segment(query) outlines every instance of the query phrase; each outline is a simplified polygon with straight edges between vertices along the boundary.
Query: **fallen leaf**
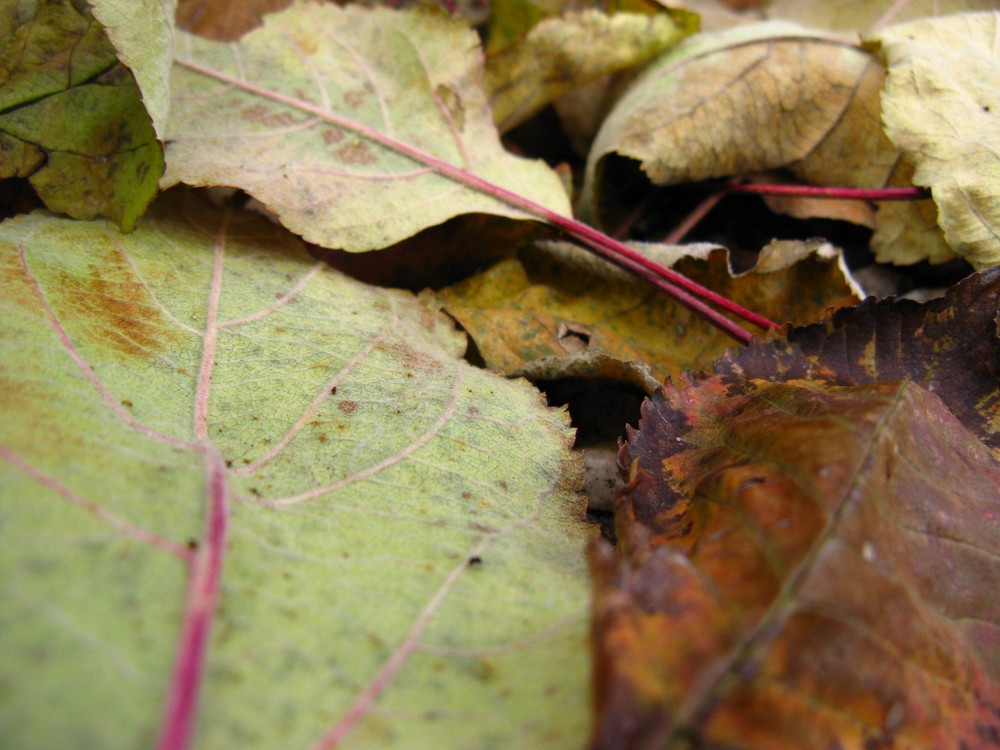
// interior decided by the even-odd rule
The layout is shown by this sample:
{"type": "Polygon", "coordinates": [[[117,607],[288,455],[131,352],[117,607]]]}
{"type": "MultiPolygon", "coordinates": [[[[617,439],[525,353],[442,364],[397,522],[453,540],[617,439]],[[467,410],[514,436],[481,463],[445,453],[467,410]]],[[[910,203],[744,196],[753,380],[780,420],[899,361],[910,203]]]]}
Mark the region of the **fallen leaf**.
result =
{"type": "Polygon", "coordinates": [[[505,132],[528,119],[557,97],[587,82],[609,73],[643,64],[697,30],[697,16],[679,11],[652,15],[637,13],[616,13],[611,15],[595,10],[586,10],[539,21],[523,40],[509,45],[487,58],[486,79],[494,119],[500,131],[505,132]]]}
{"type": "MultiPolygon", "coordinates": [[[[540,247],[533,247],[439,293],[442,307],[468,330],[487,366],[507,374],[539,374],[536,359],[554,363],[573,352],[600,352],[623,363],[640,362],[649,366],[656,381],[688,369],[707,369],[733,342],[697,316],[642,282],[621,272],[607,262],[583,254],[570,245],[553,243],[540,247]]],[[[723,295],[774,320],[816,320],[831,306],[850,305],[858,300],[836,259],[837,251],[821,242],[777,242],[763,251],[754,270],[734,278],[724,249],[711,245],[687,246],[635,245],[637,249],[723,295]]],[[[604,360],[587,360],[594,376],[607,376],[604,360]]],[[[625,378],[638,382],[630,372],[625,378]]]]}
{"type": "Polygon", "coordinates": [[[979,268],[1000,264],[1000,204],[996,197],[1000,176],[996,143],[1000,135],[1000,63],[996,47],[1000,12],[963,14],[944,18],[924,19],[893,26],[870,37],[888,66],[888,79],[882,99],[883,117],[888,135],[915,167],[914,183],[931,188],[938,210],[938,221],[951,248],[979,268]]]}
{"type": "Polygon", "coordinates": [[[178,34],[167,172],[162,184],[228,185],[242,188],[263,202],[289,229],[320,245],[358,252],[384,247],[460,214],[485,213],[522,219],[535,217],[496,196],[501,188],[565,216],[570,213],[567,195],[557,175],[544,164],[514,157],[503,150],[491,119],[481,81],[482,59],[477,37],[462,21],[428,9],[408,12],[300,3],[285,12],[267,16],[263,27],[228,45],[178,34]]]}
{"type": "Polygon", "coordinates": [[[616,528],[625,556],[617,559],[606,546],[591,548],[595,591],[593,631],[596,717],[590,748],[737,747],[743,748],[898,747],[985,747],[1000,733],[1000,558],[1000,464],[933,394],[912,383],[881,383],[851,388],[752,380],[733,388],[716,376],[681,389],[671,385],[644,406],[643,418],[621,453],[632,488],[617,500],[616,528]]]}
{"type": "Polygon", "coordinates": [[[611,154],[638,161],[647,178],[656,185],[669,185],[784,168],[803,181],[815,184],[882,187],[898,157],[895,149],[882,133],[877,98],[883,74],[877,60],[854,46],[790,24],[771,22],[694,36],[661,57],[636,80],[608,116],[595,141],[588,160],[580,209],[602,220],[604,200],[613,201],[614,186],[603,165],[611,154]]]}
{"type": "Polygon", "coordinates": [[[1000,267],[970,276],[950,289],[943,297],[921,304],[908,300],[866,300],[855,307],[839,309],[829,318],[813,325],[789,328],[785,334],[768,340],[756,340],[736,355],[726,355],[716,365],[716,371],[724,375],[727,383],[738,383],[756,377],[782,381],[804,379],[842,386],[908,379],[935,393],[962,422],[992,448],[1000,450],[1000,344],[996,320],[1000,304],[1000,267]]]}
{"type": "Polygon", "coordinates": [[[297,239],[261,218],[209,209],[198,195],[185,201],[172,193],[162,197],[136,232],[125,237],[101,222],[75,223],[40,212],[5,222],[0,229],[2,335],[0,373],[5,408],[0,430],[0,629],[0,685],[7,686],[0,713],[5,746],[27,748],[182,746],[189,727],[199,748],[333,746],[337,738],[356,748],[478,747],[485,736],[502,747],[578,747],[586,732],[584,542],[592,535],[574,490],[582,475],[565,414],[545,406],[536,390],[463,363],[464,339],[448,320],[406,293],[364,286],[310,259],[297,239]]]}
{"type": "Polygon", "coordinates": [[[928,16],[940,16],[998,7],[996,0],[908,0],[901,2],[894,0],[838,0],[820,3],[805,3],[794,0],[771,0],[764,11],[768,19],[778,18],[812,27],[840,31],[863,31],[928,16]]]}
{"type": "Polygon", "coordinates": [[[94,16],[103,26],[122,63],[126,65],[134,77],[155,130],[162,140],[168,117],[170,102],[170,75],[173,59],[174,16],[177,0],[131,0],[127,4],[113,0],[90,0],[89,5],[94,16]]]}
{"type": "Polygon", "coordinates": [[[15,4],[4,12],[6,22],[0,28],[0,178],[26,177],[49,209],[83,220],[106,215],[126,231],[131,230],[156,192],[158,180],[163,171],[163,153],[131,72],[118,62],[115,50],[101,26],[93,20],[87,5],[63,0],[59,2],[15,4]]]}
{"type": "Polygon", "coordinates": [[[237,4],[224,0],[179,0],[176,13],[177,27],[206,38],[222,41],[236,40],[251,30],[259,27],[265,14],[283,10],[291,4],[292,0],[243,0],[237,4]]]}

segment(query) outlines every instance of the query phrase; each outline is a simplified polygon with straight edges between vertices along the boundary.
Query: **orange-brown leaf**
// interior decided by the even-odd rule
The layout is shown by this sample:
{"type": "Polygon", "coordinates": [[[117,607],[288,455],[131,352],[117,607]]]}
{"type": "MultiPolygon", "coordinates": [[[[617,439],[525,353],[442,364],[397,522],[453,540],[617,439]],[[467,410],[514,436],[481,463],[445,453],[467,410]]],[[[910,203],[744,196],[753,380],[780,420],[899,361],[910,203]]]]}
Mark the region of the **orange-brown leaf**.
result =
{"type": "Polygon", "coordinates": [[[881,383],[845,388],[801,382],[728,384],[718,375],[683,389],[669,386],[645,405],[642,421],[621,454],[630,468],[631,490],[617,500],[616,515],[624,556],[619,560],[603,549],[592,550],[595,590],[593,631],[596,719],[591,748],[608,748],[929,748],[994,746],[1000,734],[1000,523],[1000,465],[976,436],[962,426],[936,395],[910,382],[881,383]]]}

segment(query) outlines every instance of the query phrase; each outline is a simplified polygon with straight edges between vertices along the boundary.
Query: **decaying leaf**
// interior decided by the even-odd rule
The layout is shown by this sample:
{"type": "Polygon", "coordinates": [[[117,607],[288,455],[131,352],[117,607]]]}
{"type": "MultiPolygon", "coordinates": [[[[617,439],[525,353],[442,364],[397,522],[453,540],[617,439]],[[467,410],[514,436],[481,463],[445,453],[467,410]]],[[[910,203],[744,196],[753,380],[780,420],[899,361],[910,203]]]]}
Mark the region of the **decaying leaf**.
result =
{"type": "MultiPolygon", "coordinates": [[[[105,215],[126,231],[131,230],[155,194],[163,166],[163,153],[132,73],[118,61],[115,50],[100,24],[96,23],[87,4],[62,0],[41,3],[19,2],[6,4],[0,26],[0,178],[26,177],[49,209],[83,220],[105,215]]],[[[150,95],[155,102],[163,94],[151,86],[150,95]]]]}
{"type": "Polygon", "coordinates": [[[179,0],[177,12],[177,27],[207,38],[223,41],[235,40],[251,30],[260,26],[264,15],[286,9],[293,0],[243,0],[237,4],[226,0],[179,0]]]}
{"type": "Polygon", "coordinates": [[[870,37],[878,45],[889,72],[882,104],[887,134],[915,167],[914,183],[931,188],[938,208],[938,221],[951,248],[979,268],[1000,264],[1000,152],[1000,60],[996,42],[1000,27],[1000,11],[919,20],[894,26],[870,37]]]}
{"type": "Polygon", "coordinates": [[[791,327],[784,336],[753,342],[735,356],[727,354],[715,366],[730,384],[753,378],[784,381],[802,379],[843,386],[907,379],[936,394],[963,423],[993,449],[1000,449],[1000,343],[996,320],[1000,307],[1000,267],[970,276],[949,290],[944,297],[921,304],[907,300],[866,300],[856,307],[840,309],[823,322],[803,327],[791,327]]]}
{"type": "Polygon", "coordinates": [[[5,745],[25,749],[184,746],[184,732],[195,732],[194,748],[331,747],[340,737],[351,748],[482,747],[484,736],[503,747],[578,747],[586,732],[584,542],[592,535],[573,491],[581,476],[564,413],[545,407],[535,389],[469,366],[459,357],[465,342],[449,320],[405,293],[361,285],[311,259],[297,240],[265,220],[217,210],[164,195],[136,232],[125,237],[101,222],[74,223],[39,212],[0,226],[0,381],[5,407],[0,429],[0,685],[5,685],[0,718],[5,745]]]}
{"type": "Polygon", "coordinates": [[[985,446],[955,418],[935,395],[913,383],[887,382],[849,388],[753,380],[727,386],[719,375],[681,389],[670,385],[645,405],[638,431],[632,431],[620,459],[629,468],[632,489],[617,500],[616,525],[625,556],[617,560],[606,547],[593,548],[595,694],[597,715],[590,748],[670,748],[987,747],[1000,735],[1000,506],[1000,466],[985,446]]]}
{"type": "Polygon", "coordinates": [[[503,150],[491,119],[482,83],[482,56],[477,37],[461,20],[427,8],[409,12],[300,3],[282,13],[266,16],[263,26],[231,44],[211,42],[182,34],[178,35],[167,173],[163,184],[236,185],[260,200],[289,228],[316,244],[353,251],[379,249],[460,214],[485,213],[518,218],[532,217],[482,188],[483,180],[566,216],[570,213],[567,195],[557,175],[544,164],[514,157],[503,150]]]}
{"type": "MultiPolygon", "coordinates": [[[[504,373],[539,374],[538,359],[580,357],[586,352],[600,352],[617,361],[646,363],[659,383],[670,374],[690,370],[706,370],[733,342],[690,311],[606,262],[583,254],[570,245],[554,243],[529,249],[439,293],[441,306],[468,330],[488,366],[504,373]]],[[[850,305],[858,300],[837,261],[838,252],[821,242],[776,242],[763,250],[754,270],[734,278],[724,249],[712,245],[690,246],[639,245],[635,248],[735,301],[774,320],[817,320],[832,306],[850,305]]],[[[608,377],[607,361],[588,359],[586,365],[600,368],[591,375],[608,377]]],[[[624,379],[638,382],[629,371],[624,379]]],[[[566,369],[568,362],[550,362],[566,369]]]]}
{"type": "Polygon", "coordinates": [[[678,12],[649,15],[638,13],[616,13],[611,15],[595,10],[586,10],[543,20],[534,26],[523,40],[509,45],[487,58],[486,79],[494,119],[500,131],[505,132],[524,121],[558,96],[600,76],[647,62],[697,29],[697,17],[688,13],[678,12]]]}

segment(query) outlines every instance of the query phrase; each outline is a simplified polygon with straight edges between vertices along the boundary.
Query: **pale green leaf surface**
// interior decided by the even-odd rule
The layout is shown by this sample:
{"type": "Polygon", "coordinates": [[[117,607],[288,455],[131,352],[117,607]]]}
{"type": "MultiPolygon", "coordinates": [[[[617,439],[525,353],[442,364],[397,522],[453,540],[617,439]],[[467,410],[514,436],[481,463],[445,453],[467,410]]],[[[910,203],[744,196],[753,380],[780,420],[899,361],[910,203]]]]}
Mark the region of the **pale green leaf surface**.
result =
{"type": "Polygon", "coordinates": [[[174,16],[178,0],[91,0],[90,6],[95,18],[104,26],[120,60],[130,69],[142,94],[143,103],[159,136],[163,137],[169,111],[170,97],[169,84],[173,53],[174,16]]]}
{"type": "Polygon", "coordinates": [[[486,213],[517,218],[537,218],[490,193],[483,180],[560,214],[570,215],[569,201],[557,175],[542,163],[514,157],[503,150],[489,111],[482,79],[482,54],[476,35],[460,20],[429,9],[406,12],[301,3],[280,14],[265,17],[264,25],[233,44],[211,42],[182,34],[178,36],[166,173],[163,184],[236,185],[261,200],[288,227],[316,244],[353,251],[382,248],[450,218],[467,213],[486,213]]]}
{"type": "Polygon", "coordinates": [[[897,152],[880,131],[877,94],[882,72],[873,57],[851,45],[787,23],[771,22],[693,36],[659,58],[636,80],[608,116],[596,138],[589,157],[580,208],[585,215],[600,214],[599,205],[615,186],[606,184],[604,161],[612,154],[638,161],[643,171],[655,185],[675,184],[784,168],[809,183],[882,187],[897,158],[897,152]]]}
{"type": "Polygon", "coordinates": [[[951,248],[980,268],[1000,263],[1000,61],[996,42],[1000,29],[1000,12],[963,14],[896,25],[872,36],[888,66],[888,79],[882,99],[883,115],[887,133],[914,166],[914,183],[930,187],[938,208],[938,221],[951,248]]]}
{"type": "Polygon", "coordinates": [[[528,119],[557,97],[600,76],[644,63],[675,44],[697,28],[694,15],[623,13],[609,15],[593,9],[543,20],[532,28],[524,40],[510,45],[487,58],[486,77],[494,119],[501,132],[505,132],[528,119]]]}
{"type": "Polygon", "coordinates": [[[83,220],[105,215],[126,230],[132,229],[154,195],[163,169],[163,154],[131,73],[121,65],[101,26],[91,16],[86,6],[65,0],[42,3],[23,1],[7,3],[0,13],[0,178],[17,177],[28,179],[44,203],[51,209],[83,220]]]}
{"type": "Polygon", "coordinates": [[[449,320],[405,293],[366,287],[318,264],[283,230],[261,219],[166,200],[128,237],[104,225],[57,219],[39,211],[0,226],[1,381],[5,406],[0,438],[0,734],[12,749],[154,747],[168,696],[179,692],[173,677],[189,575],[215,552],[223,557],[218,603],[211,627],[193,748],[304,748],[338,726],[346,748],[577,747],[586,733],[586,577],[581,552],[590,533],[573,490],[580,478],[565,414],[545,407],[534,388],[469,366],[457,356],[465,344],[449,320]],[[226,536],[205,531],[212,508],[226,521],[226,536]],[[367,688],[374,691],[372,704],[357,703],[367,688]]]}

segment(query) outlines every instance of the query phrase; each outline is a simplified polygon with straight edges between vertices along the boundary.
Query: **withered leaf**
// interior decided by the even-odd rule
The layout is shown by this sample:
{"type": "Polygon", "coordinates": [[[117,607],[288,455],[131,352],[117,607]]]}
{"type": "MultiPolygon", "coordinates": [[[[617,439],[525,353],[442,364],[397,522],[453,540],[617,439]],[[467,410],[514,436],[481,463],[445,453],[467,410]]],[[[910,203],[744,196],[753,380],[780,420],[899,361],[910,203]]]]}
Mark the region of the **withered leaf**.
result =
{"type": "Polygon", "coordinates": [[[625,557],[617,560],[605,546],[592,549],[595,590],[593,631],[596,719],[590,748],[928,748],[993,746],[1000,730],[1000,534],[1000,465],[982,443],[959,423],[936,395],[911,382],[879,383],[842,389],[818,384],[746,381],[736,389],[718,375],[683,389],[671,386],[645,404],[643,418],[620,456],[630,467],[631,491],[617,498],[616,521],[625,557]]]}
{"type": "Polygon", "coordinates": [[[856,385],[907,378],[936,394],[963,423],[994,449],[1000,448],[1000,350],[996,319],[1000,301],[1000,266],[963,279],[943,297],[921,304],[906,300],[885,300],[878,302],[871,298],[852,308],[843,308],[821,323],[789,329],[785,337],[753,342],[735,357],[728,354],[716,363],[716,369],[731,386],[748,377],[782,381],[804,378],[834,385],[856,385]]]}

